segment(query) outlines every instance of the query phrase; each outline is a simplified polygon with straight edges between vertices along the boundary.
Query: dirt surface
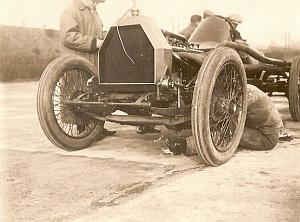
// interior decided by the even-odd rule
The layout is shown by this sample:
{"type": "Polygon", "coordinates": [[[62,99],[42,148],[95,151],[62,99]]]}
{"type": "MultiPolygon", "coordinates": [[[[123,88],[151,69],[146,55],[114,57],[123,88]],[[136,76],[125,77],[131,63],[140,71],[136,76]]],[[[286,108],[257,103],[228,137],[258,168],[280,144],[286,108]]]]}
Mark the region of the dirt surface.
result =
{"type": "Polygon", "coordinates": [[[117,129],[116,135],[97,142],[87,149],[74,152],[63,151],[51,144],[40,129],[35,108],[37,82],[20,83],[0,84],[0,144],[1,166],[0,170],[1,182],[0,221],[162,221],[299,221],[300,207],[300,124],[291,121],[286,98],[278,96],[272,97],[282,115],[287,131],[294,139],[289,142],[280,143],[271,151],[253,151],[241,150],[226,164],[217,168],[206,167],[198,157],[174,156],[166,151],[166,143],[160,139],[161,134],[137,135],[134,127],[108,124],[109,128],[117,129]]]}

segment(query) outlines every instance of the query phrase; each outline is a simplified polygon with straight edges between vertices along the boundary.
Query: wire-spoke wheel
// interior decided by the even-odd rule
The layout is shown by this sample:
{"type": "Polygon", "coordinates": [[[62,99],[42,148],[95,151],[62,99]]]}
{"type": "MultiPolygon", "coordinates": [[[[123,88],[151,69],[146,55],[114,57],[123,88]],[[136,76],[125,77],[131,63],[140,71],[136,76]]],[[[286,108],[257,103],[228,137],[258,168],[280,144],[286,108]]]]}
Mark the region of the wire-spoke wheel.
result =
{"type": "Polygon", "coordinates": [[[64,149],[71,150],[76,150],[84,148],[88,146],[99,137],[102,127],[98,122],[86,116],[79,112],[72,106],[65,102],[72,100],[85,93],[87,89],[86,85],[87,81],[95,73],[95,69],[91,63],[85,59],[74,55],[70,55],[64,57],[58,58],[48,65],[43,74],[40,80],[37,99],[37,107],[39,119],[43,130],[48,138],[56,145],[64,149]]]}
{"type": "Polygon", "coordinates": [[[288,96],[289,100],[289,107],[291,115],[294,121],[300,121],[300,56],[296,56],[298,57],[294,57],[291,64],[291,68],[289,76],[288,96]]]}
{"type": "Polygon", "coordinates": [[[242,109],[243,101],[242,79],[238,74],[236,69],[233,63],[226,63],[221,69],[218,77],[214,85],[212,96],[212,100],[210,106],[210,112],[209,121],[212,140],[214,145],[219,152],[226,152],[230,147],[237,132],[237,128],[240,121],[242,109]]]}
{"type": "Polygon", "coordinates": [[[89,135],[93,131],[96,126],[95,121],[85,117],[76,112],[71,106],[65,104],[65,101],[74,99],[85,92],[86,92],[86,86],[87,80],[92,76],[87,71],[76,68],[69,68],[58,78],[54,85],[54,88],[52,96],[52,100],[54,116],[57,123],[65,134],[73,138],[83,138],[89,135]]]}
{"type": "Polygon", "coordinates": [[[202,65],[197,78],[193,98],[192,121],[192,127],[198,153],[208,165],[218,166],[229,160],[235,152],[241,138],[245,122],[246,114],[246,76],[241,59],[235,51],[229,48],[221,47],[212,51],[208,56],[202,65]]]}

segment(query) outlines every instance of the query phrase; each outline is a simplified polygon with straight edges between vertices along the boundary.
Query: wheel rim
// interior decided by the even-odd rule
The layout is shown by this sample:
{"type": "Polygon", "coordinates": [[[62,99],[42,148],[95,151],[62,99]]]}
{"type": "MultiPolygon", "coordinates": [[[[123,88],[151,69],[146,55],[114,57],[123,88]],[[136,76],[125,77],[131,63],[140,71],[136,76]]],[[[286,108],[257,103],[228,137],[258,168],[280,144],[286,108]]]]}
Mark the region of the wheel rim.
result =
{"type": "Polygon", "coordinates": [[[243,100],[243,84],[242,80],[241,75],[237,70],[233,63],[225,63],[219,71],[219,73],[214,85],[211,100],[209,114],[209,122],[211,137],[213,143],[216,149],[220,152],[224,152],[228,151],[235,140],[238,133],[238,127],[242,118],[243,100]]]}
{"type": "Polygon", "coordinates": [[[74,107],[70,106],[65,103],[66,100],[71,100],[76,98],[87,90],[86,85],[87,80],[91,77],[90,73],[84,70],[76,68],[70,68],[62,72],[62,73],[55,82],[54,84],[52,96],[52,109],[54,116],[56,122],[64,134],[72,138],[77,139],[83,138],[87,136],[92,133],[97,124],[92,120],[82,115],[82,113],[77,112],[74,107]]]}

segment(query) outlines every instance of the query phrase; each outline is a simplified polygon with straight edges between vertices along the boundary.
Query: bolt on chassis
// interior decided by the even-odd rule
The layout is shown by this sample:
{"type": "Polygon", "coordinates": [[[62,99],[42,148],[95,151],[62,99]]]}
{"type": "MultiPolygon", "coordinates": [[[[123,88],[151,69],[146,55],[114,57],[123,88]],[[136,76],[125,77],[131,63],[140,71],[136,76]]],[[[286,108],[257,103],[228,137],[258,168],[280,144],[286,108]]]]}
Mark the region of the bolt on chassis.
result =
{"type": "Polygon", "coordinates": [[[160,29],[151,18],[143,16],[126,16],[115,25],[111,27],[98,54],[98,68],[86,59],[76,55],[69,55],[58,58],[51,62],[42,74],[38,88],[37,105],[38,115],[41,126],[48,139],[59,147],[68,150],[76,150],[86,148],[99,138],[105,121],[136,126],[145,125],[163,125],[174,132],[182,130],[191,130],[197,152],[207,164],[214,166],[221,165],[230,159],[236,151],[243,132],[246,116],[246,93],[247,76],[254,78],[263,72],[274,73],[281,73],[289,76],[289,103],[292,116],[295,121],[300,121],[299,90],[300,57],[296,57],[291,63],[286,61],[266,57],[257,50],[236,41],[233,34],[234,27],[229,20],[221,16],[212,16],[202,21],[188,40],[183,36],[160,29]],[[116,110],[124,111],[129,115],[117,115],[116,110]]]}

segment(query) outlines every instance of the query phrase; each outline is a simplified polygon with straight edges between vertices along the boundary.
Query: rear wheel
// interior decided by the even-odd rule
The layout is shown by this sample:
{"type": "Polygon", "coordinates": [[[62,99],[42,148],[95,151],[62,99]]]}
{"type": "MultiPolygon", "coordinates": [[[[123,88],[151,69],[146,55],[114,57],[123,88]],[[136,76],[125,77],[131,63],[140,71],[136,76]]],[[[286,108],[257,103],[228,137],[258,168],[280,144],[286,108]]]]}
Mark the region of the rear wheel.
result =
{"type": "Polygon", "coordinates": [[[300,100],[299,96],[300,92],[300,56],[298,56],[292,59],[291,67],[288,84],[288,90],[289,106],[290,112],[292,117],[294,121],[300,121],[300,100]]]}
{"type": "Polygon", "coordinates": [[[229,48],[221,47],[212,51],[205,60],[200,69],[195,86],[193,97],[192,120],[192,130],[195,141],[198,154],[202,157],[205,162],[210,165],[217,166],[223,164],[231,158],[235,152],[239,144],[242,134],[245,122],[246,114],[246,76],[241,59],[235,51],[229,48]]]}
{"type": "Polygon", "coordinates": [[[49,64],[43,73],[39,82],[37,100],[37,108],[39,120],[42,128],[44,132],[51,142],[63,149],[70,150],[76,150],[88,147],[93,142],[100,136],[101,130],[103,130],[102,124],[84,115],[65,103],[66,100],[71,100],[76,98],[87,90],[86,86],[87,80],[93,76],[96,72],[94,66],[87,60],[81,57],[73,55],[69,55],[64,57],[58,58],[49,64]]]}

